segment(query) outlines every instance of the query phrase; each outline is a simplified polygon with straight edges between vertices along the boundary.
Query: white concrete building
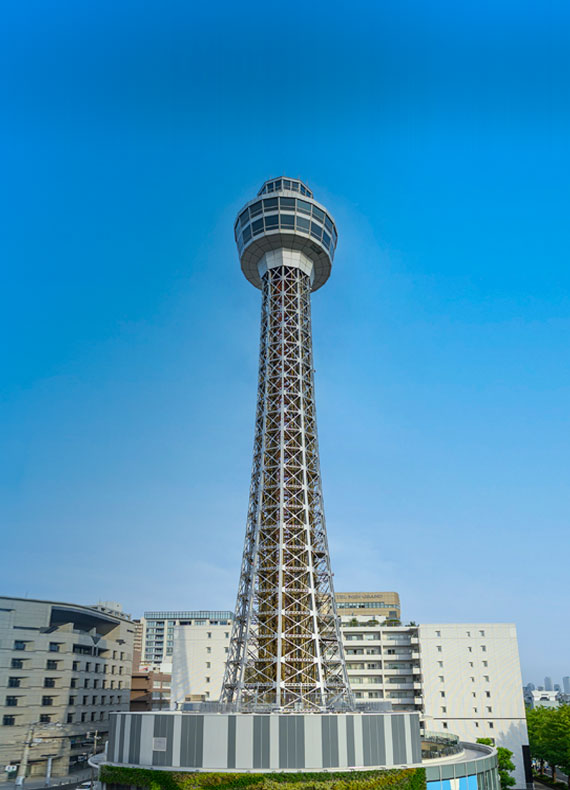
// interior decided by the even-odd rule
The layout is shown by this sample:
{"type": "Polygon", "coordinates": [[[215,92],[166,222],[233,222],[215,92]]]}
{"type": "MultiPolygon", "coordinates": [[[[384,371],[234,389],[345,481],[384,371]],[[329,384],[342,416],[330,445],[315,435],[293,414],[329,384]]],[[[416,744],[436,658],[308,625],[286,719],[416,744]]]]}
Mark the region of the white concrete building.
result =
{"type": "Polygon", "coordinates": [[[464,740],[473,742],[480,737],[491,737],[497,745],[510,749],[514,755],[516,787],[525,787],[523,748],[528,742],[516,629],[513,623],[469,623],[453,624],[422,624],[418,629],[420,643],[424,722],[426,729],[454,733],[464,740]]]}
{"type": "Polygon", "coordinates": [[[185,702],[204,701],[217,701],[220,694],[231,634],[231,613],[225,612],[225,618],[217,616],[209,618],[202,618],[190,625],[175,626],[174,630],[171,693],[171,708],[175,709],[185,702]]]}
{"type": "Polygon", "coordinates": [[[226,611],[194,610],[192,611],[149,611],[144,613],[139,625],[141,655],[140,664],[140,670],[160,672],[166,674],[172,674],[172,667],[174,644],[174,631],[177,626],[201,626],[206,624],[219,625],[224,625],[232,621],[233,613],[226,611]]]}
{"type": "Polygon", "coordinates": [[[480,737],[491,737],[496,744],[511,749],[516,767],[517,787],[525,787],[524,759],[522,749],[528,742],[516,632],[514,624],[428,624],[419,626],[393,627],[381,626],[377,620],[342,616],[341,620],[348,675],[357,703],[361,705],[383,699],[390,701],[395,710],[421,712],[425,730],[455,734],[463,740],[474,742],[480,737]]]}

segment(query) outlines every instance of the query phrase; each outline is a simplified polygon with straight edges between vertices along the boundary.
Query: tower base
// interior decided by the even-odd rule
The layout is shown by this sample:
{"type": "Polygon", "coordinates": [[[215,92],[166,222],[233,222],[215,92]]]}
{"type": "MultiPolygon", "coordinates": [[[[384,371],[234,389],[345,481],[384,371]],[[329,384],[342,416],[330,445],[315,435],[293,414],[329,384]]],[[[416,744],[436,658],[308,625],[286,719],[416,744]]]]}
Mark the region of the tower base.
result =
{"type": "Polygon", "coordinates": [[[164,770],[221,772],[314,771],[387,768],[421,764],[421,747],[419,717],[418,713],[293,713],[245,714],[173,712],[121,713],[112,715],[106,761],[110,764],[160,768],[164,770]]]}

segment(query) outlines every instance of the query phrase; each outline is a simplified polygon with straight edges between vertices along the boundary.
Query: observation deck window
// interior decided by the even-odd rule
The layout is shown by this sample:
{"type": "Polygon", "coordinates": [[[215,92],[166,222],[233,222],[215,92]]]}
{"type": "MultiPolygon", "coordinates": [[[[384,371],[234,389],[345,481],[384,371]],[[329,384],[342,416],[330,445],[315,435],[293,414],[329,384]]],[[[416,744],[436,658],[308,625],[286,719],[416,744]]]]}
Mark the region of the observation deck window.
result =
{"type": "Polygon", "coordinates": [[[313,217],[315,217],[319,222],[323,223],[324,221],[325,215],[323,211],[319,209],[315,206],[313,206],[313,217]]]}
{"type": "Polygon", "coordinates": [[[279,214],[274,214],[269,216],[265,217],[265,224],[266,230],[270,230],[278,228],[279,214]]]}
{"type": "Polygon", "coordinates": [[[308,233],[309,231],[309,224],[310,226],[309,220],[303,217],[297,216],[297,228],[302,231],[308,233]]]}
{"type": "Polygon", "coordinates": [[[295,216],[288,214],[281,214],[281,228],[293,229],[295,225],[295,216]]]}
{"type": "Polygon", "coordinates": [[[263,202],[259,201],[251,206],[250,207],[250,211],[251,217],[253,217],[261,213],[262,211],[262,203],[263,202]]]}
{"type": "Polygon", "coordinates": [[[297,211],[309,214],[311,213],[311,204],[305,201],[299,200],[297,202],[297,211]]]}
{"type": "Polygon", "coordinates": [[[295,202],[296,202],[295,198],[290,198],[281,197],[279,200],[279,204],[281,209],[286,209],[295,210],[295,202]]]}
{"type": "Polygon", "coordinates": [[[252,229],[253,235],[255,235],[263,231],[263,219],[255,220],[252,224],[252,229]]]}
{"type": "Polygon", "coordinates": [[[278,203],[278,199],[276,198],[271,198],[267,199],[263,199],[263,205],[264,211],[275,210],[277,209],[278,203]]]}

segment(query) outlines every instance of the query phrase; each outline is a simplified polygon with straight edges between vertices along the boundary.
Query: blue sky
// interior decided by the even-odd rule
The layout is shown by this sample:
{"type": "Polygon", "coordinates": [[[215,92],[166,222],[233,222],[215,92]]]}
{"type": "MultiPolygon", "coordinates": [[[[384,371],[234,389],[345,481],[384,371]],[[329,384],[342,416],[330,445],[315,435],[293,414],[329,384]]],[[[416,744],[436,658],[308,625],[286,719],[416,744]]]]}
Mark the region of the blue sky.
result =
{"type": "Polygon", "coordinates": [[[568,613],[570,240],[569,230],[570,8],[566,2],[421,2],[409,0],[341,3],[35,2],[5,4],[0,39],[1,270],[2,282],[1,436],[2,592],[74,601],[119,600],[134,615],[151,608],[233,608],[238,581],[251,464],[260,296],[241,275],[232,234],[233,216],[267,178],[284,173],[304,178],[335,218],[341,234],[332,276],[313,301],[319,427],[329,536],[337,589],[399,590],[406,621],[516,621],[525,680],[570,674],[568,613]]]}

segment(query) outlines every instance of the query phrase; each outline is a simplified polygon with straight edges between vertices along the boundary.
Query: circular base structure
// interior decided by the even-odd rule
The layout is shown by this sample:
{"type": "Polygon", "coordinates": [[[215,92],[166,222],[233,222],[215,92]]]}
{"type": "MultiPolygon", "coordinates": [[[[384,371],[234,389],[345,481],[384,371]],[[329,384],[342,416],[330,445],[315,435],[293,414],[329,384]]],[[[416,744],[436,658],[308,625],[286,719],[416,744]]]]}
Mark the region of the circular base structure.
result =
{"type": "Polygon", "coordinates": [[[421,764],[421,744],[418,713],[297,713],[243,714],[176,712],[122,713],[112,715],[106,762],[111,764],[177,770],[218,772],[223,771],[307,771],[365,769],[409,766],[421,764]]]}

